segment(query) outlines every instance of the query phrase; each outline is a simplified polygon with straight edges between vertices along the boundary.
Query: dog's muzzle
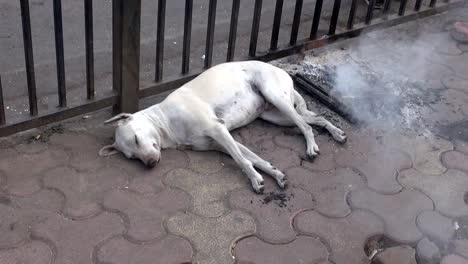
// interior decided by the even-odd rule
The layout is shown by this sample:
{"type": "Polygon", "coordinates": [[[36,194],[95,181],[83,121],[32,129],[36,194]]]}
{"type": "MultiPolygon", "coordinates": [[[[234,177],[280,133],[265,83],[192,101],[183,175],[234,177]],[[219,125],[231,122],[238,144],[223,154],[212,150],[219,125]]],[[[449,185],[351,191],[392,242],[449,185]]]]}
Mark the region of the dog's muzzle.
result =
{"type": "Polygon", "coordinates": [[[150,159],[146,162],[146,166],[150,168],[154,168],[157,164],[159,161],[155,159],[150,159]]]}

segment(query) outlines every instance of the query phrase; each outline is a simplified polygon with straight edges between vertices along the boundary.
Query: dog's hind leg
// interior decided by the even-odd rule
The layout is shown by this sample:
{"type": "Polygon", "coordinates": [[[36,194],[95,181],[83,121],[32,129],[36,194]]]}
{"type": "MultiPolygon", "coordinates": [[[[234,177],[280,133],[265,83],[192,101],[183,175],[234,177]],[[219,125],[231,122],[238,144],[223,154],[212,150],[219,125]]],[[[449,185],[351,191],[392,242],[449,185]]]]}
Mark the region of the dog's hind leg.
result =
{"type": "Polygon", "coordinates": [[[223,148],[224,152],[228,153],[234,160],[242,169],[246,173],[250,180],[253,188],[257,193],[263,193],[264,189],[264,181],[261,175],[254,169],[252,161],[245,157],[238,144],[231,135],[228,130],[225,126],[220,124],[215,124],[209,131],[209,136],[216,141],[219,146],[223,148]]]}
{"type": "Polygon", "coordinates": [[[264,160],[257,155],[249,149],[243,145],[237,142],[237,144],[239,148],[247,159],[248,159],[252,162],[254,166],[266,173],[272,176],[276,181],[279,186],[279,187],[284,188],[286,185],[286,175],[270,163],[264,160]]]}

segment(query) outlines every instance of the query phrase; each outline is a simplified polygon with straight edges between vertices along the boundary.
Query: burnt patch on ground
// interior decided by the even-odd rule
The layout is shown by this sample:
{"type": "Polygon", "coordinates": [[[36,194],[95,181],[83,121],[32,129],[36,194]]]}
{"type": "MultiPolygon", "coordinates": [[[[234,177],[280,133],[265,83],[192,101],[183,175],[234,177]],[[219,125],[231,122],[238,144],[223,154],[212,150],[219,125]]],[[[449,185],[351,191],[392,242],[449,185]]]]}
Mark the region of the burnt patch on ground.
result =
{"type": "Polygon", "coordinates": [[[281,207],[287,207],[288,203],[289,200],[294,197],[294,194],[292,193],[288,194],[283,192],[271,192],[264,194],[264,196],[261,201],[262,201],[263,204],[268,204],[273,203],[278,206],[281,207]]]}

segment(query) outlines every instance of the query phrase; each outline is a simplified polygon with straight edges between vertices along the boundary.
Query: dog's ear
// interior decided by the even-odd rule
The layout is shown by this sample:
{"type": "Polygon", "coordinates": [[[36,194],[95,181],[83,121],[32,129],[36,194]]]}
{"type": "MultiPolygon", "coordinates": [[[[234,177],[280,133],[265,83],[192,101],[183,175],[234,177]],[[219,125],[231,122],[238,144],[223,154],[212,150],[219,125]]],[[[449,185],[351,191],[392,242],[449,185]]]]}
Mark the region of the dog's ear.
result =
{"type": "Polygon", "coordinates": [[[108,156],[115,154],[117,154],[119,151],[115,148],[114,144],[106,146],[102,148],[101,148],[99,152],[99,156],[105,157],[108,156]]]}
{"type": "Polygon", "coordinates": [[[132,119],[133,115],[128,113],[121,113],[105,121],[104,124],[109,125],[118,125],[118,126],[122,125],[126,123],[132,119]]]}

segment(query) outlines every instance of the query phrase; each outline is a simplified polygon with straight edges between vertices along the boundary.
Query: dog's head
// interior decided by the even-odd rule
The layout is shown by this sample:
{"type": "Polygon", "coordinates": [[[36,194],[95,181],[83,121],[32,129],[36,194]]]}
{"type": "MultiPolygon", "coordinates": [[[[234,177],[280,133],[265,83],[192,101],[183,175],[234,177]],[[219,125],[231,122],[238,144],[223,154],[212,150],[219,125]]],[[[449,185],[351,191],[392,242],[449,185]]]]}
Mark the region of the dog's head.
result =
{"type": "Polygon", "coordinates": [[[111,145],[103,147],[99,152],[99,156],[108,156],[120,152],[130,159],[139,159],[148,167],[153,168],[160,160],[161,156],[161,152],[160,138],[157,131],[151,123],[147,119],[142,116],[137,116],[130,114],[122,113],[104,122],[106,124],[116,126],[115,137],[115,142],[111,145]]]}

